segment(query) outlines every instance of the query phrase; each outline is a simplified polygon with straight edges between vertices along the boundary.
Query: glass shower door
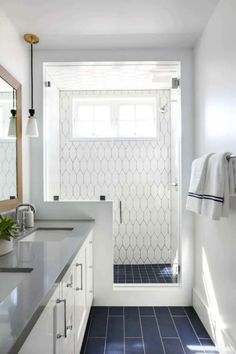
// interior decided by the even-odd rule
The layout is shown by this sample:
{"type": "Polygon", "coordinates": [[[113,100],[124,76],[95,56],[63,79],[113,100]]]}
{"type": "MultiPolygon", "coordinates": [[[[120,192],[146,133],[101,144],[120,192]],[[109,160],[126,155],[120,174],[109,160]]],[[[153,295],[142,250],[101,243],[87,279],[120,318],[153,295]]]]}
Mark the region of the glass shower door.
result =
{"type": "Polygon", "coordinates": [[[178,256],[178,190],[172,183],[177,183],[178,176],[176,155],[174,142],[176,138],[172,131],[174,127],[172,123],[171,104],[171,90],[161,90],[157,92],[158,120],[158,138],[150,140],[146,139],[133,141],[122,141],[117,149],[121,154],[122,160],[117,163],[121,168],[117,172],[116,200],[114,202],[114,282],[119,284],[142,283],[171,283],[177,281],[175,263],[178,256]],[[175,167],[172,172],[172,166],[175,167]]]}

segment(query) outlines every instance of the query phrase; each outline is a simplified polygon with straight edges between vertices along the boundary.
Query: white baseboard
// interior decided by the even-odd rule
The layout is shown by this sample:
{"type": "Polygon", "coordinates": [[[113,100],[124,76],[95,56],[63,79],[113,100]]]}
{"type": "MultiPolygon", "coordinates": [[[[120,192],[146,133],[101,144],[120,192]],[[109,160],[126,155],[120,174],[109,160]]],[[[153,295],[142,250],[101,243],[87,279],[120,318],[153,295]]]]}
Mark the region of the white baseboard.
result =
{"type": "Polygon", "coordinates": [[[194,287],[193,292],[193,306],[198,315],[208,332],[214,342],[219,350],[220,354],[236,354],[236,343],[235,341],[225,328],[223,328],[219,320],[215,316],[207,305],[203,300],[198,291],[194,287]]]}

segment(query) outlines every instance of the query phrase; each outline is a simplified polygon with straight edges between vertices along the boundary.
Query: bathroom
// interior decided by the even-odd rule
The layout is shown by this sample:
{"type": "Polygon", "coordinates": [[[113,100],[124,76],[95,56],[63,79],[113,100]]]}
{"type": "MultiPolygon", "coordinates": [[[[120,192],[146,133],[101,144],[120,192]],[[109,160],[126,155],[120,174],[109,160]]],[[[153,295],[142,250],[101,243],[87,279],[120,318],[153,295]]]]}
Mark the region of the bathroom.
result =
{"type": "Polygon", "coordinates": [[[235,260],[235,228],[236,198],[230,196],[228,216],[217,220],[192,212],[186,208],[193,159],[212,153],[236,154],[235,133],[235,66],[236,48],[232,37],[235,30],[236,6],[233,0],[180,1],[178,5],[172,0],[147,3],[141,0],[134,4],[122,1],[113,7],[106,1],[90,1],[86,4],[61,0],[56,4],[23,0],[20,9],[16,1],[1,0],[0,9],[0,214],[17,220],[20,228],[13,243],[13,250],[0,258],[0,314],[0,353],[113,353],[236,353],[235,260]],[[8,133],[8,124],[17,121],[14,137],[8,133]],[[24,39],[26,33],[33,33],[37,36],[31,47],[32,36],[24,39]],[[103,111],[103,117],[95,118],[95,109],[103,111]],[[65,312],[67,329],[62,333],[65,312]],[[81,121],[80,112],[85,112],[81,121]]]}

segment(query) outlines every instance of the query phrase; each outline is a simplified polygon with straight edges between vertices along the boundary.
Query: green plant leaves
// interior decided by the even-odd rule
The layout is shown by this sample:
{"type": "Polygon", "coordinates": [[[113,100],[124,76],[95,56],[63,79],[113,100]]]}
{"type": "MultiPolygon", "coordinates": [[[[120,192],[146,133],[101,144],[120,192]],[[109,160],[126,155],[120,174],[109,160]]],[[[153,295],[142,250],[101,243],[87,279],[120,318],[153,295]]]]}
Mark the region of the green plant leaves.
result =
{"type": "Polygon", "coordinates": [[[10,238],[15,238],[17,233],[16,222],[12,219],[8,217],[1,215],[0,216],[0,240],[5,240],[9,241],[12,239],[10,238]]]}

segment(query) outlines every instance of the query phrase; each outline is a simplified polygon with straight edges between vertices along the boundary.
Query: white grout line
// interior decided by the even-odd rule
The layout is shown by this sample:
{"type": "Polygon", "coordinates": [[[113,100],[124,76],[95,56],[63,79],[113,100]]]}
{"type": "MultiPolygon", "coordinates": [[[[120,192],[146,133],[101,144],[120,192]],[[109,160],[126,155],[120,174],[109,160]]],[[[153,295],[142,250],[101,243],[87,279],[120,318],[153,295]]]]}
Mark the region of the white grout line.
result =
{"type": "Polygon", "coordinates": [[[159,334],[161,341],[164,353],[166,354],[165,348],[164,345],[161,334],[159,325],[156,314],[155,313],[155,310],[153,306],[153,312],[154,310],[155,318],[156,322],[159,333],[159,334]]]}
{"type": "Polygon", "coordinates": [[[107,339],[108,327],[109,313],[110,308],[108,307],[107,315],[106,330],[105,342],[104,349],[104,354],[106,353],[106,347],[107,339]]]}
{"type": "Polygon", "coordinates": [[[141,319],[139,307],[138,308],[138,313],[140,326],[142,339],[143,346],[144,354],[146,354],[145,346],[144,341],[144,339],[142,327],[141,319]]]}
{"type": "Polygon", "coordinates": [[[170,340],[168,339],[173,340],[178,340],[181,338],[177,337],[162,337],[162,339],[167,339],[170,340]]]}
{"type": "Polygon", "coordinates": [[[140,278],[142,284],[142,280],[141,273],[139,267],[138,268],[137,267],[140,278]]]}
{"type": "Polygon", "coordinates": [[[86,353],[87,346],[88,342],[89,336],[90,331],[93,318],[94,312],[94,307],[92,307],[91,313],[91,317],[89,327],[88,329],[86,341],[84,349],[84,353],[86,353]]]}
{"type": "Polygon", "coordinates": [[[184,353],[186,354],[186,352],[184,346],[180,337],[179,334],[178,330],[174,321],[174,319],[171,312],[169,306],[168,309],[171,319],[176,330],[177,335],[179,339],[181,345],[184,353]]]}
{"type": "Polygon", "coordinates": [[[192,328],[195,334],[200,345],[202,346],[201,342],[198,336],[192,323],[190,318],[185,310],[185,307],[184,309],[184,313],[185,311],[188,321],[189,321],[192,328]]]}
{"type": "Polygon", "coordinates": [[[118,281],[119,279],[119,277],[120,271],[118,266],[117,277],[118,281]]]}
{"type": "Polygon", "coordinates": [[[124,349],[124,354],[126,354],[125,339],[126,338],[125,335],[125,310],[123,306],[123,335],[124,349]]]}

